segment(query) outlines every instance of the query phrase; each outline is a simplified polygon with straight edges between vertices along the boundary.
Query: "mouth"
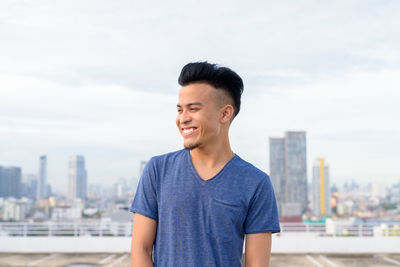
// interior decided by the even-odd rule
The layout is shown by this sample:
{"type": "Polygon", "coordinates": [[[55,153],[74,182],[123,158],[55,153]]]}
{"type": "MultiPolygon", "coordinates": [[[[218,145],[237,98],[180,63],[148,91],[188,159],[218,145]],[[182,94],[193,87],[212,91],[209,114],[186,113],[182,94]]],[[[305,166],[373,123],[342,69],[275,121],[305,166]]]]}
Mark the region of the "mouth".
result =
{"type": "Polygon", "coordinates": [[[186,137],[194,133],[197,129],[197,127],[185,127],[187,128],[182,128],[182,134],[185,138],[186,137]]]}

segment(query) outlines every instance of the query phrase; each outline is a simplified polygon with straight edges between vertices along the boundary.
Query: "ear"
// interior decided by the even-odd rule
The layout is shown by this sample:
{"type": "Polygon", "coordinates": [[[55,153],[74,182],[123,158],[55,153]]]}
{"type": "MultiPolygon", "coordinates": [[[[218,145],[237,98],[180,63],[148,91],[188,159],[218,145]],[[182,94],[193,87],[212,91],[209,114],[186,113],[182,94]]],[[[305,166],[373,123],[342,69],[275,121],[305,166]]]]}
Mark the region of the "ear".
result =
{"type": "Polygon", "coordinates": [[[234,109],[232,105],[228,104],[221,108],[221,117],[220,119],[221,123],[230,123],[232,119],[234,113],[234,109]]]}

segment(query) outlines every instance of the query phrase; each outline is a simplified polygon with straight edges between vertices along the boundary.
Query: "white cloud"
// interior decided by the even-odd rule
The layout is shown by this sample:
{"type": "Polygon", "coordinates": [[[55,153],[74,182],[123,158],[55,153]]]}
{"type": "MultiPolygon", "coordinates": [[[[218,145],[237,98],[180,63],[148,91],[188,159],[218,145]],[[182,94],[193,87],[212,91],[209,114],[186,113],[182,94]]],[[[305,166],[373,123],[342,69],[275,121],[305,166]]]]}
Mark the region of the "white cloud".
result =
{"type": "Polygon", "coordinates": [[[26,172],[35,172],[37,156],[48,151],[55,156],[53,160],[49,155],[49,161],[56,165],[59,169],[50,168],[49,177],[57,177],[56,183],[60,184],[62,180],[66,180],[66,160],[70,154],[88,154],[87,160],[96,162],[96,159],[89,159],[89,155],[98,158],[99,162],[111,166],[120,165],[112,160],[120,161],[121,156],[110,153],[122,154],[130,159],[124,159],[124,166],[119,169],[114,169],[114,173],[101,174],[106,167],[102,166],[90,166],[91,173],[105,182],[114,176],[131,175],[136,175],[138,162],[149,157],[153,154],[162,153],[171,149],[171,144],[178,144],[179,139],[171,137],[176,135],[174,117],[176,113],[176,96],[141,91],[129,89],[119,85],[98,85],[94,84],[74,88],[55,83],[28,77],[0,74],[1,82],[9,89],[0,91],[0,98],[4,103],[0,108],[0,135],[3,140],[11,142],[4,145],[0,158],[3,164],[11,164],[29,166],[26,172]],[[18,153],[12,153],[17,146],[18,153]],[[22,151],[24,156],[21,158],[22,151]]]}
{"type": "Polygon", "coordinates": [[[189,61],[206,60],[226,65],[237,71],[245,81],[244,107],[232,127],[232,143],[235,151],[264,170],[268,170],[268,136],[282,136],[285,130],[306,130],[308,134],[309,154],[310,163],[316,156],[325,155],[330,164],[333,177],[353,177],[366,180],[381,174],[393,180],[397,174],[398,150],[398,115],[400,69],[398,1],[346,1],[324,2],[315,1],[295,2],[220,2],[202,1],[143,3],[136,1],[30,1],[0,1],[0,136],[1,140],[0,163],[20,165],[29,173],[37,169],[37,157],[46,152],[49,157],[49,173],[58,181],[66,181],[66,164],[69,154],[81,153],[86,156],[92,181],[108,182],[112,179],[136,174],[139,161],[152,155],[179,148],[181,141],[174,125],[175,109],[178,87],[176,81],[181,67],[189,61]]]}
{"type": "Polygon", "coordinates": [[[285,90],[279,87],[270,89],[281,94],[260,93],[251,95],[249,91],[243,101],[243,107],[233,130],[233,143],[264,170],[268,170],[268,137],[275,136],[283,136],[285,130],[307,130],[308,152],[309,167],[316,157],[324,156],[331,164],[332,179],[342,181],[346,178],[352,177],[365,181],[372,181],[374,177],[385,176],[387,181],[397,180],[398,169],[396,164],[399,160],[400,143],[395,140],[400,133],[397,114],[400,114],[400,94],[398,90],[400,83],[400,70],[373,72],[355,72],[342,75],[328,77],[306,85],[292,86],[285,90]]]}

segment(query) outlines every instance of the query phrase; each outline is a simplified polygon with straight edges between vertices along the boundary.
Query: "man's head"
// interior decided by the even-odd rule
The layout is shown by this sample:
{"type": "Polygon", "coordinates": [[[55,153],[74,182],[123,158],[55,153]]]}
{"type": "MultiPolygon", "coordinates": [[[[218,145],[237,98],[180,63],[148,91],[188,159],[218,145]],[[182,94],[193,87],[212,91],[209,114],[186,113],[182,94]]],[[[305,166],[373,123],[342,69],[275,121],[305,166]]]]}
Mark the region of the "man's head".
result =
{"type": "Polygon", "coordinates": [[[243,90],[243,82],[239,75],[230,69],[226,67],[220,67],[216,64],[211,64],[207,62],[198,62],[194,63],[189,63],[183,67],[177,82],[182,86],[185,86],[189,84],[199,82],[203,82],[208,84],[212,86],[217,90],[221,90],[225,92],[226,96],[225,103],[232,103],[235,111],[233,118],[239,113],[240,109],[241,101],[241,97],[243,90]]]}
{"type": "Polygon", "coordinates": [[[228,138],[228,129],[231,122],[235,116],[239,113],[241,101],[240,99],[243,91],[243,84],[242,80],[235,72],[228,68],[219,66],[205,62],[199,62],[197,63],[188,63],[182,70],[178,80],[179,83],[182,87],[179,95],[178,112],[176,123],[184,139],[184,147],[191,149],[206,145],[211,145],[216,142],[221,141],[221,138],[228,138]]]}

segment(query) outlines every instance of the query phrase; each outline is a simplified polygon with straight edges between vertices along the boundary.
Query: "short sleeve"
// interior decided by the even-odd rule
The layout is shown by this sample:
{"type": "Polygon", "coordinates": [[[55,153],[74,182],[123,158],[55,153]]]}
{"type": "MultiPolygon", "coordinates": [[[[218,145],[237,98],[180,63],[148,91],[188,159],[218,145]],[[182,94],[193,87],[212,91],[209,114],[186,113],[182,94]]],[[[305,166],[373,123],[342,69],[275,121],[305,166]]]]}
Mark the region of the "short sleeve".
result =
{"type": "Polygon", "coordinates": [[[272,184],[270,180],[268,175],[266,175],[261,183],[257,188],[251,200],[249,205],[248,212],[244,225],[244,230],[246,234],[269,232],[276,233],[280,232],[279,219],[275,196],[272,184]]]}
{"type": "Polygon", "coordinates": [[[130,209],[131,212],[139,213],[140,214],[158,221],[158,211],[156,183],[156,173],[154,165],[154,158],[151,158],[145,166],[139,182],[135,196],[130,209]]]}

